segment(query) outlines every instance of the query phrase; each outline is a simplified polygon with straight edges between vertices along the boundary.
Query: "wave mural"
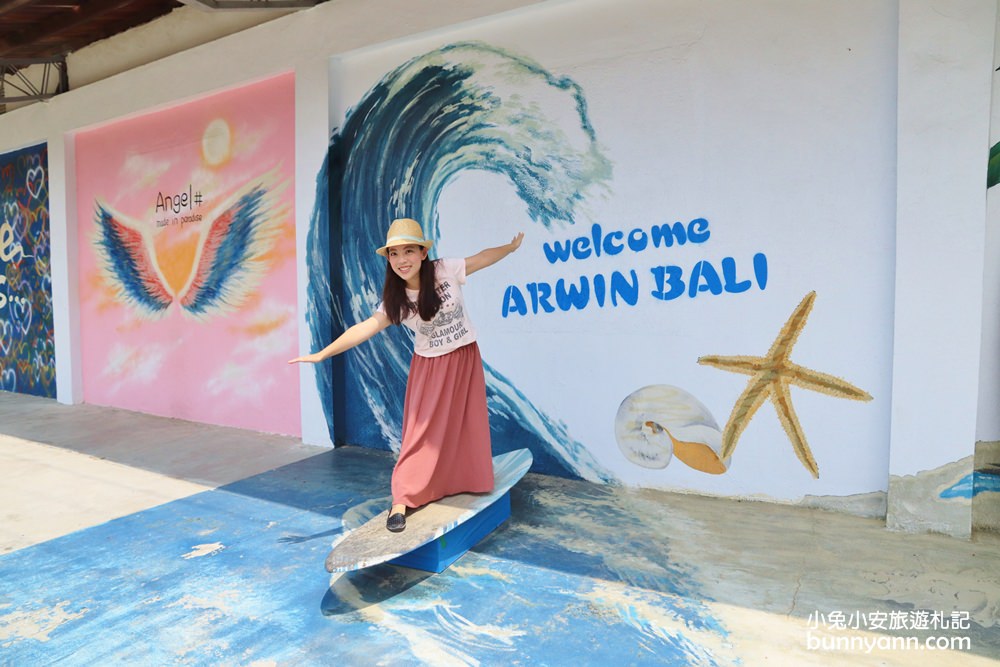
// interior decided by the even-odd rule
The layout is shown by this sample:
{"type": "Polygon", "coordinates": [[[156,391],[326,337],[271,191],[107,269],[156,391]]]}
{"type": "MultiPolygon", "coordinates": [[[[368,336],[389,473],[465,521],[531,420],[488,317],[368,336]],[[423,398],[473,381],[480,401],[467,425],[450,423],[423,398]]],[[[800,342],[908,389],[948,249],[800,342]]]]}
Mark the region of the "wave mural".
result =
{"type": "MultiPolygon", "coordinates": [[[[318,178],[316,203],[308,243],[310,281],[307,319],[314,349],[320,349],[349,325],[369,317],[380,298],[386,263],[373,250],[382,244],[388,222],[399,216],[420,219],[429,238],[439,238],[438,201],[447,183],[464,170],[485,170],[506,176],[527,207],[532,221],[545,227],[573,222],[588,191],[603,187],[611,175],[611,163],[601,154],[581,88],[569,78],[554,76],[535,62],[483,43],[454,43],[412,59],[384,76],[346,115],[341,127],[333,131],[326,161],[318,178]]],[[[317,382],[331,436],[336,443],[355,442],[386,449],[398,449],[404,391],[413,339],[402,327],[391,327],[382,337],[317,367],[317,382]]],[[[489,405],[495,454],[526,446],[533,451],[536,471],[606,482],[615,481],[567,431],[564,425],[538,410],[527,397],[485,360],[489,405]]]]}

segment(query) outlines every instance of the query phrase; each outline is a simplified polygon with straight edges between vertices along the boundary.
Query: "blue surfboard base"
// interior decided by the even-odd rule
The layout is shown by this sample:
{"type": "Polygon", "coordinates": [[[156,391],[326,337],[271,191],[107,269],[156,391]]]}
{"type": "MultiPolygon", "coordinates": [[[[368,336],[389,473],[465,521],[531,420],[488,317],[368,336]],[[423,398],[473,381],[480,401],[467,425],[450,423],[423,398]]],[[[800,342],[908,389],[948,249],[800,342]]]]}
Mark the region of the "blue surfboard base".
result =
{"type": "Polygon", "coordinates": [[[475,516],[432,541],[410,552],[389,561],[390,564],[436,573],[440,573],[503,523],[510,515],[510,496],[508,491],[475,516]]]}

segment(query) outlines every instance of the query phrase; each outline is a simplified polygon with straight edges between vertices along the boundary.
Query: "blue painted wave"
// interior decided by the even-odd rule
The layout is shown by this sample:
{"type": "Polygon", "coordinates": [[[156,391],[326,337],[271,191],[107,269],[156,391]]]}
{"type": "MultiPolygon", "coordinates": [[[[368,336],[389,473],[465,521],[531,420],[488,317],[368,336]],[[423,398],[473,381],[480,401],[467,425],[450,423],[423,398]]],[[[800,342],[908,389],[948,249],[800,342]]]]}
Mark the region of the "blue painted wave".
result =
{"type": "MultiPolygon", "coordinates": [[[[380,298],[386,263],[373,250],[383,244],[388,223],[397,216],[420,219],[430,239],[439,237],[437,203],[446,184],[463,170],[484,170],[505,175],[527,207],[533,221],[545,227],[573,221],[588,188],[599,187],[610,177],[611,165],[600,152],[581,88],[568,78],[554,76],[534,62],[482,43],[457,43],[414,58],[387,74],[347,113],[342,126],[332,133],[327,159],[317,181],[317,196],[308,243],[310,274],[308,314],[313,349],[320,349],[348,326],[369,317],[380,298]]],[[[383,336],[317,368],[317,381],[331,435],[337,444],[348,442],[392,449],[400,434],[404,391],[413,339],[403,327],[390,327],[383,336]]],[[[536,471],[610,482],[613,478],[561,424],[542,412],[486,360],[487,388],[495,454],[527,446],[534,455],[536,471]]]]}
{"type": "Polygon", "coordinates": [[[944,498],[972,498],[983,492],[1000,492],[1000,473],[992,469],[977,469],[973,473],[963,476],[958,482],[940,492],[939,497],[944,498]]]}

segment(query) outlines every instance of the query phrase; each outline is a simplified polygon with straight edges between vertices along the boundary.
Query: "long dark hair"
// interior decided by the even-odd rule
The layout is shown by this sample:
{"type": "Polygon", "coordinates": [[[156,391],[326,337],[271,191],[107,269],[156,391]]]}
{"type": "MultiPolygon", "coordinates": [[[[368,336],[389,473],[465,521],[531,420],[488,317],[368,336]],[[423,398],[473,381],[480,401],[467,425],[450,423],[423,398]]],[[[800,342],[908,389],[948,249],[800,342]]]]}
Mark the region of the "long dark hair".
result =
{"type": "Polygon", "coordinates": [[[424,259],[419,270],[420,286],[416,304],[410,300],[406,293],[406,282],[394,272],[387,260],[386,267],[386,273],[382,296],[385,313],[393,324],[399,324],[416,311],[422,320],[429,321],[433,319],[438,312],[442,304],[441,298],[436,288],[435,269],[437,260],[424,259]]]}

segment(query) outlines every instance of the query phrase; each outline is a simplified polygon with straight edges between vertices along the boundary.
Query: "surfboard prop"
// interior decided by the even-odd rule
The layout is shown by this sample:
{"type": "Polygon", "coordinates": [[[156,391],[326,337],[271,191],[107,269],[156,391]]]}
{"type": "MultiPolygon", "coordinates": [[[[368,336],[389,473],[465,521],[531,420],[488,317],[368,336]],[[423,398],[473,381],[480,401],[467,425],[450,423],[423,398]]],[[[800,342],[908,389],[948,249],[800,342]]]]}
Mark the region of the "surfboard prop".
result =
{"type": "Polygon", "coordinates": [[[408,512],[406,530],[394,534],[385,528],[388,508],[356,529],[346,533],[335,540],[325,563],[328,572],[347,572],[387,563],[438,573],[442,571],[504,522],[510,515],[509,491],[528,471],[533,459],[529,449],[519,449],[493,457],[494,491],[482,494],[465,493],[453,495],[408,512]]]}

